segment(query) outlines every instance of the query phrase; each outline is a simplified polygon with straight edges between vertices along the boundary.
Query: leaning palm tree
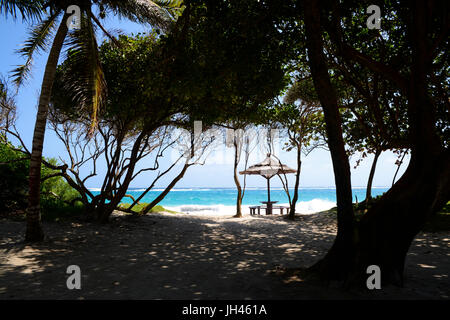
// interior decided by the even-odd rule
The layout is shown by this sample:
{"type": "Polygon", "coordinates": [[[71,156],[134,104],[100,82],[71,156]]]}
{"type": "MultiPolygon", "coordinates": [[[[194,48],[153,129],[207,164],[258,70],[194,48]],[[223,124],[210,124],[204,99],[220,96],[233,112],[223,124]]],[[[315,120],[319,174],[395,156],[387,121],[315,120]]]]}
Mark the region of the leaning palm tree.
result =
{"type": "MultiPolygon", "coordinates": [[[[30,37],[19,51],[26,59],[25,63],[13,71],[16,84],[20,86],[30,73],[33,58],[34,54],[49,47],[50,49],[43,77],[33,138],[29,177],[29,189],[27,215],[26,241],[41,241],[44,237],[41,221],[40,206],[40,180],[42,153],[47,119],[48,107],[58,62],[63,47],[67,45],[69,54],[75,56],[80,66],[76,71],[79,75],[77,83],[67,83],[68,88],[75,91],[77,102],[83,107],[89,107],[92,112],[93,125],[91,130],[95,128],[96,115],[105,98],[106,90],[106,84],[99,60],[96,36],[96,29],[100,28],[109,38],[114,39],[105,29],[99,20],[109,13],[137,22],[149,24],[167,32],[172,22],[181,12],[181,1],[165,0],[161,1],[141,0],[74,0],[68,1],[48,0],[41,7],[45,15],[31,30],[30,37]],[[81,27],[76,30],[68,30],[71,25],[72,12],[68,13],[68,7],[74,5],[80,9],[77,24],[81,27]],[[98,12],[99,19],[94,12],[98,12]]],[[[24,3],[28,3],[33,1],[15,0],[1,1],[2,11],[13,12],[16,7],[21,12],[30,7],[19,7],[24,3]]]]}

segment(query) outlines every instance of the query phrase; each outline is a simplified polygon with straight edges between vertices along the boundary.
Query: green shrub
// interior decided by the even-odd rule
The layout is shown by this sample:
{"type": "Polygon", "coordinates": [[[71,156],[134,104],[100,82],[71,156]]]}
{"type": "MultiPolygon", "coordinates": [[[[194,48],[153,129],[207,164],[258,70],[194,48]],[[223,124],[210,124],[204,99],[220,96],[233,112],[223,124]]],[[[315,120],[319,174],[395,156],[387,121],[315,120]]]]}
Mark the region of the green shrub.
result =
{"type": "MultiPolygon", "coordinates": [[[[431,232],[450,231],[450,201],[444,207],[444,208],[432,216],[422,229],[422,231],[431,232]]],[[[374,198],[367,204],[366,203],[354,204],[355,213],[355,217],[358,222],[361,218],[375,202],[379,201],[382,195],[380,195],[374,198]]]]}
{"type": "Polygon", "coordinates": [[[84,207],[80,202],[76,202],[72,205],[58,199],[49,197],[41,200],[41,205],[42,219],[43,221],[54,222],[75,217],[78,217],[84,214],[84,207]]]}
{"type": "Polygon", "coordinates": [[[28,175],[29,165],[29,160],[17,161],[25,157],[21,152],[13,150],[13,146],[6,140],[4,136],[0,135],[0,162],[3,164],[0,164],[0,214],[10,214],[15,211],[25,209],[27,204],[28,175]],[[10,161],[14,161],[6,164],[5,163],[10,161]]]}
{"type": "MultiPolygon", "coordinates": [[[[57,176],[45,180],[41,185],[41,200],[48,198],[54,198],[56,194],[60,200],[69,202],[81,196],[80,195],[77,190],[71,187],[61,176],[57,176]]],[[[56,172],[46,167],[42,168],[41,176],[44,177],[56,172]]],[[[53,165],[57,165],[56,159],[47,159],[45,160],[53,165]]]]}
{"type": "MultiPolygon", "coordinates": [[[[29,160],[22,160],[25,156],[22,152],[14,150],[13,145],[2,136],[0,136],[0,162],[5,163],[0,165],[0,215],[10,215],[17,213],[22,216],[27,206],[29,160]]],[[[69,204],[81,195],[74,189],[61,177],[57,176],[44,180],[41,184],[41,209],[43,220],[50,221],[59,220],[60,217],[71,216],[82,212],[82,205],[78,202],[73,205],[69,204]]],[[[42,165],[41,178],[56,172],[42,165]]],[[[56,165],[57,159],[46,159],[47,162],[56,165]]]]}
{"type": "Polygon", "coordinates": [[[423,231],[429,232],[450,231],[450,202],[448,202],[441,211],[437,212],[436,214],[432,216],[423,229],[423,231]]]}

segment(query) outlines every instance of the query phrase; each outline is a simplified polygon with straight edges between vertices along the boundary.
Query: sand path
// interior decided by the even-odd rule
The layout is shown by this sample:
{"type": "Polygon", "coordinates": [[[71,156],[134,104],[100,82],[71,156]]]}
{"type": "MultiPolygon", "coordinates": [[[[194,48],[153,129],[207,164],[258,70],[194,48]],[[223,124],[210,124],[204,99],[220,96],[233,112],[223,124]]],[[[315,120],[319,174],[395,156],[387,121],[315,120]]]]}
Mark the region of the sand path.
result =
{"type": "Polygon", "coordinates": [[[185,214],[159,214],[138,218],[128,218],[117,215],[109,225],[99,226],[94,224],[70,222],[58,223],[47,223],[43,226],[50,239],[39,245],[27,246],[23,245],[24,223],[4,219],[0,221],[0,299],[189,299],[297,299],[364,298],[450,299],[450,233],[419,234],[412,246],[407,259],[405,288],[388,287],[373,293],[342,292],[336,288],[325,288],[309,283],[280,276],[279,268],[308,267],[323,256],[331,245],[335,235],[336,229],[333,219],[324,215],[303,215],[299,221],[288,222],[279,216],[246,217],[242,218],[193,216],[185,214]],[[73,264],[80,266],[82,274],[82,290],[68,290],[66,286],[66,267],[73,264]]]}

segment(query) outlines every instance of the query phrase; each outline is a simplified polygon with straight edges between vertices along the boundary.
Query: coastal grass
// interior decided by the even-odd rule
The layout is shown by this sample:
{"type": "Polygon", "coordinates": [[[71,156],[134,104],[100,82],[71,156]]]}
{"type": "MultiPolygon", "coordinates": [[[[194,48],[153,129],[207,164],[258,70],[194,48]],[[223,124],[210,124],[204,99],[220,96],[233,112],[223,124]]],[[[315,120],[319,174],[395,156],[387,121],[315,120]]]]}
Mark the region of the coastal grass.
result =
{"type": "MultiPolygon", "coordinates": [[[[176,214],[180,213],[178,212],[170,210],[169,210],[160,205],[157,205],[151,209],[150,212],[151,213],[159,213],[164,212],[176,214]]],[[[149,204],[147,203],[138,203],[140,204],[136,204],[132,209],[133,212],[138,214],[149,204]]],[[[119,205],[119,208],[123,209],[127,209],[132,205],[128,203],[123,203],[119,205]]]]}

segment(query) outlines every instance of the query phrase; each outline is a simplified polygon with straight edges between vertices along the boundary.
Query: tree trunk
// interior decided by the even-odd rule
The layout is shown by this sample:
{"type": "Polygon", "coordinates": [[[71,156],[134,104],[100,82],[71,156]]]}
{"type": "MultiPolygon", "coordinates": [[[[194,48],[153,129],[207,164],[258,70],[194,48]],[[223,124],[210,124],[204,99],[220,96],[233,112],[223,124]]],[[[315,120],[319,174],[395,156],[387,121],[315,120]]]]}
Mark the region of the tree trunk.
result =
{"type": "Polygon", "coordinates": [[[190,164],[186,162],[182,170],[171,182],[165,189],[162,193],[159,194],[157,198],[155,198],[148,206],[147,205],[141,213],[146,214],[155,206],[161,201],[165,198],[165,196],[169,193],[179,180],[181,180],[187,170],[192,164],[190,164]]]}
{"type": "Polygon", "coordinates": [[[238,174],[238,170],[239,156],[238,152],[239,152],[238,148],[239,148],[238,144],[236,141],[237,138],[235,136],[234,149],[235,147],[234,168],[234,180],[237,190],[236,211],[235,217],[239,218],[242,217],[242,190],[239,179],[238,174]]]}
{"type": "MultiPolygon", "coordinates": [[[[128,190],[129,185],[132,179],[135,167],[138,160],[138,154],[139,154],[142,142],[146,135],[145,128],[139,135],[134,142],[129,158],[129,162],[127,165],[126,174],[123,180],[123,182],[117,190],[112,196],[109,203],[105,203],[106,197],[102,197],[99,205],[97,206],[95,215],[98,222],[103,223],[103,224],[108,223],[110,216],[117,207],[122,199],[125,195],[128,190]]],[[[111,185],[106,188],[105,191],[106,194],[112,193],[114,188],[118,183],[115,178],[110,178],[111,185]]],[[[115,173],[110,171],[112,175],[115,173]]],[[[119,167],[116,164],[115,167],[119,167]]],[[[117,157],[117,162],[119,159],[117,157]]]]}
{"type": "Polygon", "coordinates": [[[335,242],[325,257],[310,269],[329,280],[343,280],[350,284],[358,283],[365,286],[367,266],[378,265],[381,271],[381,278],[384,283],[402,284],[405,258],[411,243],[415,236],[422,228],[430,215],[441,209],[450,197],[450,151],[441,146],[436,131],[432,103],[427,94],[426,69],[426,50],[424,50],[427,29],[424,20],[426,2],[414,3],[424,7],[412,9],[413,21],[413,64],[410,78],[410,86],[405,93],[408,100],[408,112],[409,140],[411,144],[411,160],[405,173],[393,187],[378,201],[373,205],[357,224],[349,222],[348,209],[343,210],[347,215],[339,215],[342,205],[349,206],[348,200],[339,202],[340,197],[348,192],[348,183],[338,183],[346,171],[340,147],[335,146],[341,142],[340,124],[334,117],[330,117],[329,99],[334,101],[335,97],[326,85],[330,81],[326,68],[321,39],[320,17],[317,0],[305,2],[305,23],[307,35],[308,52],[314,84],[324,111],[330,150],[332,155],[336,182],[338,206],[338,233],[335,242]],[[347,241],[338,240],[341,234],[347,241]],[[340,160],[335,164],[335,156],[340,160]],[[344,224],[339,223],[344,218],[344,224]]]}
{"type": "Polygon", "coordinates": [[[365,202],[368,203],[372,197],[371,194],[373,180],[375,173],[377,163],[378,159],[381,154],[381,150],[376,150],[376,151],[373,162],[371,168],[368,180],[366,191],[366,198],[365,202]]]}
{"type": "Polygon", "coordinates": [[[28,205],[26,217],[27,221],[27,225],[25,239],[28,242],[35,242],[44,240],[44,234],[41,223],[40,202],[41,166],[44,139],[47,119],[48,107],[50,99],[57,66],[61,50],[68,31],[66,23],[67,15],[65,14],[62,20],[55,37],[50,51],[45,69],[41,90],[33,137],[32,150],[29,173],[29,184],[28,205]]]}
{"type": "Polygon", "coordinates": [[[362,272],[363,267],[369,264],[376,264],[380,266],[383,274],[382,278],[387,282],[402,285],[405,258],[412,241],[431,215],[442,207],[450,197],[450,151],[442,147],[437,134],[433,103],[428,95],[427,75],[430,70],[426,62],[428,54],[426,47],[427,31],[427,23],[425,16],[427,2],[414,2],[412,6],[411,14],[413,18],[410,27],[413,48],[411,73],[409,87],[405,93],[408,100],[408,113],[409,135],[411,143],[411,160],[405,173],[399,180],[368,212],[361,221],[359,228],[360,239],[355,257],[357,270],[362,272]]]}
{"type": "Polygon", "coordinates": [[[357,280],[366,277],[365,271],[368,265],[378,265],[382,273],[382,280],[387,283],[391,283],[402,286],[403,282],[403,274],[406,255],[413,239],[422,228],[430,216],[444,206],[450,197],[450,153],[446,152],[435,158],[431,159],[424,165],[416,166],[416,160],[412,159],[405,174],[398,181],[379,201],[375,203],[363,217],[359,225],[359,232],[360,238],[355,256],[354,279],[357,280]]]}
{"type": "Polygon", "coordinates": [[[323,260],[319,261],[311,270],[336,278],[341,279],[345,277],[350,267],[354,250],[354,227],[355,223],[352,202],[352,194],[350,174],[350,167],[346,151],[342,133],[341,118],[338,108],[336,94],[331,84],[327,66],[323,51],[322,34],[321,30],[319,4],[317,0],[310,0],[303,3],[305,11],[305,23],[309,63],[314,85],[323,109],[325,118],[328,143],[331,154],[335,178],[337,206],[337,220],[338,230],[337,235],[332,247],[323,260]]]}
{"type": "Polygon", "coordinates": [[[298,145],[297,148],[297,170],[294,189],[294,194],[292,199],[289,213],[288,217],[291,221],[295,219],[296,207],[296,203],[298,199],[298,192],[299,184],[301,169],[301,163],[302,165],[301,158],[301,149],[298,145]]]}

